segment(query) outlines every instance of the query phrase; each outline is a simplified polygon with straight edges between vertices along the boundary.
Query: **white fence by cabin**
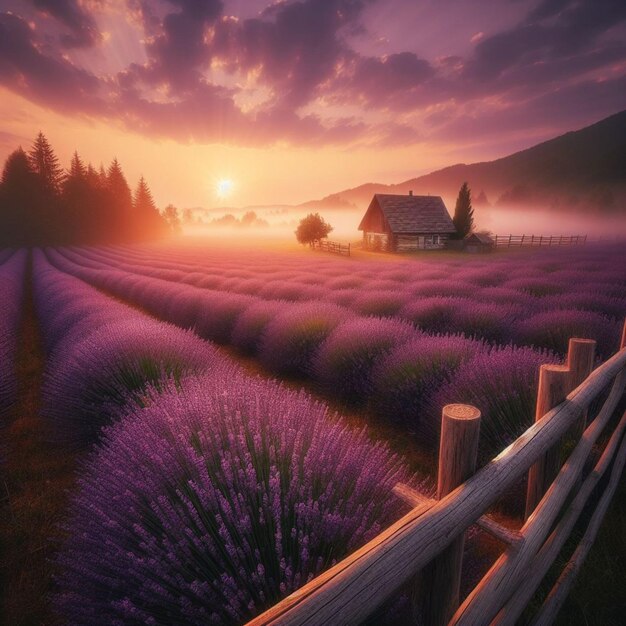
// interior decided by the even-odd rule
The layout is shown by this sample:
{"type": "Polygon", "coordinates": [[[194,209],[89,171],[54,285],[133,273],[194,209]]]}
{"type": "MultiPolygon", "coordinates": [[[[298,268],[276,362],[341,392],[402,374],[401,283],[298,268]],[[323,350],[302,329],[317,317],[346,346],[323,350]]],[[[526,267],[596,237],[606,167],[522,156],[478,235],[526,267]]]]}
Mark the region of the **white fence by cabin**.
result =
{"type": "Polygon", "coordinates": [[[414,508],[370,542],[250,622],[249,626],[281,625],[336,626],[360,624],[406,583],[414,585],[421,622],[429,626],[447,624],[478,625],[486,624],[513,625],[518,620],[560,552],[600,480],[610,467],[610,478],[598,500],[582,540],[534,618],[534,624],[547,625],[553,622],[594,540],[618,483],[626,460],[626,412],[616,424],[593,470],[583,477],[583,468],[591,451],[609,424],[623,395],[626,379],[626,325],[619,352],[593,371],[595,341],[571,338],[566,365],[542,365],[534,425],[489,463],[474,474],[481,412],[468,405],[449,405],[443,409],[437,499],[428,499],[404,485],[397,485],[393,492],[414,508]],[[475,523],[504,544],[504,551],[479,583],[461,603],[459,594],[465,530],[475,523]],[[527,473],[526,518],[519,529],[506,528],[489,517],[487,510],[527,473]],[[591,403],[611,385],[611,389],[597,415],[587,415],[591,403]],[[565,438],[576,443],[564,463],[560,463],[565,438]]]}

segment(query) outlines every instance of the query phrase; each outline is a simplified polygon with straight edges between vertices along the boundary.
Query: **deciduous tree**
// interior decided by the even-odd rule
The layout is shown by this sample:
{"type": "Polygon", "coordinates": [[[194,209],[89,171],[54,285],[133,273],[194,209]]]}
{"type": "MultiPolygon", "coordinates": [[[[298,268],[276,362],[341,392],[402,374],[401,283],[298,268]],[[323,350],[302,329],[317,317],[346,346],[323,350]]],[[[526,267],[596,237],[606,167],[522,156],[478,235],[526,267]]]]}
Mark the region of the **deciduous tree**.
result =
{"type": "Polygon", "coordinates": [[[179,216],[178,211],[174,205],[170,204],[166,206],[166,207],[163,213],[163,217],[170,230],[174,234],[179,234],[182,230],[180,217],[179,216]]]}
{"type": "Polygon", "coordinates": [[[329,224],[317,213],[313,214],[310,214],[301,220],[295,232],[298,242],[302,244],[309,244],[310,246],[314,242],[327,237],[329,233],[333,230],[333,227],[329,224]]]}

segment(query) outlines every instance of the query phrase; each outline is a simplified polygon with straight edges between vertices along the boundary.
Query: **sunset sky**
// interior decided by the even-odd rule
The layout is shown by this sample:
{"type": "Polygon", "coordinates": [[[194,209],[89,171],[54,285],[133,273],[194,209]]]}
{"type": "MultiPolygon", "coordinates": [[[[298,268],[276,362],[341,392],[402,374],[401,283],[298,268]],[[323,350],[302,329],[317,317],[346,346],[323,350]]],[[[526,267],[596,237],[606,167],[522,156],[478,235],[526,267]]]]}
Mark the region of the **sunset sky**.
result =
{"type": "Polygon", "coordinates": [[[43,129],[66,166],[74,149],[97,166],[118,157],[132,186],[143,173],[161,206],[171,201],[179,207],[302,202],[366,182],[396,182],[453,163],[492,159],[593,122],[626,108],[626,2],[622,0],[321,0],[285,1],[247,0],[0,0],[0,160],[20,144],[27,148],[38,131],[43,129]],[[217,197],[218,181],[232,181],[225,198],[217,197]]]}

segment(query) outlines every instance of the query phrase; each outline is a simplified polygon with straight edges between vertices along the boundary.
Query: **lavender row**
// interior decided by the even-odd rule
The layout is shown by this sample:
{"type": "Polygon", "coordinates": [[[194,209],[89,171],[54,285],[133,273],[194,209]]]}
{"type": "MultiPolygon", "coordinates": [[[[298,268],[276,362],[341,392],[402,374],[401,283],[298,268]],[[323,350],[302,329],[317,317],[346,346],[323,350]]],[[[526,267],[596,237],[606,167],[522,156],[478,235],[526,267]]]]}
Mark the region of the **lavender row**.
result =
{"type": "MultiPolygon", "coordinates": [[[[606,358],[616,349],[622,320],[626,313],[626,288],[620,284],[618,271],[610,270],[615,282],[601,283],[598,278],[608,279],[605,265],[600,266],[602,271],[586,272],[580,269],[555,271],[543,278],[513,278],[497,287],[494,282],[507,275],[496,260],[496,267],[467,269],[451,278],[396,281],[384,279],[366,281],[351,271],[349,275],[332,278],[330,286],[306,285],[289,278],[289,272],[282,272],[282,278],[267,282],[262,277],[233,280],[191,272],[130,264],[113,257],[82,250],[79,256],[72,254],[71,259],[94,268],[111,266],[154,278],[188,284],[215,291],[225,291],[267,299],[281,299],[300,302],[315,301],[331,302],[349,308],[358,314],[383,316],[409,320],[420,329],[433,333],[462,333],[502,344],[532,345],[565,354],[569,337],[584,334],[597,340],[600,354],[606,358]],[[551,326],[561,327],[563,332],[555,332],[551,326]]],[[[608,255],[604,263],[614,262],[614,256],[608,255]]]]}
{"type": "MultiPolygon", "coordinates": [[[[620,265],[621,249],[614,247],[553,253],[548,258],[544,252],[522,260],[515,256],[493,256],[486,260],[467,258],[463,261],[415,262],[352,262],[339,259],[330,265],[318,256],[305,260],[301,257],[275,253],[271,255],[273,271],[267,271],[267,265],[255,256],[238,253],[244,260],[226,252],[209,263],[205,260],[201,266],[188,265],[181,262],[162,262],[152,256],[136,259],[136,250],[81,250],[82,254],[99,261],[123,265],[127,269],[165,279],[187,282],[209,288],[249,293],[260,293],[274,298],[277,294],[286,299],[303,300],[322,291],[353,290],[400,291],[422,296],[471,296],[477,288],[498,288],[505,289],[495,301],[501,301],[505,295],[521,297],[530,295],[536,298],[572,292],[591,293],[623,300],[626,296],[626,272],[620,265]]],[[[182,249],[176,249],[178,256],[185,253],[182,249]]]]}
{"type": "Polygon", "coordinates": [[[396,482],[407,480],[418,488],[398,459],[382,445],[371,443],[363,432],[350,431],[338,421],[330,419],[325,407],[301,393],[287,392],[274,383],[251,378],[243,385],[208,376],[184,380],[180,388],[165,391],[146,409],[134,409],[107,431],[103,442],[85,466],[66,529],[69,538],[58,559],[62,569],[57,604],[70,623],[83,625],[134,624],[170,624],[175,625],[242,624],[365,543],[401,515],[403,507],[391,491],[396,482]]]}
{"type": "MultiPolygon", "coordinates": [[[[501,287],[540,298],[578,290],[616,296],[621,299],[626,298],[626,272],[619,262],[623,254],[621,247],[614,246],[539,252],[522,258],[515,255],[449,259],[432,261],[361,262],[338,259],[331,261],[314,255],[306,257],[276,253],[262,257],[250,252],[221,250],[211,258],[211,250],[204,249],[197,256],[197,265],[183,263],[185,249],[174,248],[170,255],[176,259],[164,262],[158,254],[140,254],[139,249],[119,248],[82,251],[97,259],[132,264],[135,270],[162,271],[160,277],[180,281],[191,273],[191,280],[204,281],[204,286],[234,291],[259,288],[253,279],[261,279],[261,287],[271,291],[287,284],[302,287],[322,287],[330,290],[360,288],[397,290],[406,287],[421,295],[466,295],[477,287],[501,287]]],[[[294,299],[301,299],[307,295],[294,291],[294,299]]]]}
{"type": "Polygon", "coordinates": [[[529,348],[496,347],[457,335],[429,335],[418,330],[411,323],[397,319],[359,316],[344,307],[327,303],[294,303],[264,300],[250,296],[216,292],[115,270],[90,268],[75,264],[57,251],[49,254],[59,267],[184,328],[192,328],[203,337],[236,346],[259,358],[269,370],[279,374],[305,377],[348,406],[367,407],[387,419],[398,422],[432,444],[436,442],[442,404],[462,400],[453,385],[455,380],[476,367],[475,360],[482,359],[477,371],[485,389],[489,389],[492,381],[504,377],[502,394],[485,394],[474,402],[483,412],[485,436],[481,438],[481,454],[484,459],[493,456],[531,424],[539,364],[555,360],[553,354],[529,348]],[[448,388],[447,394],[438,393],[440,388],[448,388]],[[512,410],[508,406],[522,397],[512,410]]]}
{"type": "Polygon", "coordinates": [[[35,251],[33,263],[34,302],[48,356],[42,391],[43,414],[48,419],[53,435],[73,445],[83,445],[97,439],[100,429],[130,404],[142,405],[148,388],[160,386],[170,379],[177,381],[189,374],[219,369],[223,365],[214,348],[190,332],[152,319],[130,307],[110,298],[76,278],[63,273],[50,265],[41,251],[35,251]]]}
{"type": "Polygon", "coordinates": [[[395,284],[434,279],[459,278],[475,286],[496,286],[510,280],[513,286],[541,295],[562,289],[561,283],[582,278],[601,283],[607,287],[616,286],[622,298],[626,284],[626,272],[619,262],[622,252],[621,246],[589,246],[581,248],[536,251],[532,255],[500,254],[478,257],[458,256],[454,258],[436,255],[408,261],[396,256],[392,263],[389,256],[383,262],[370,260],[362,262],[308,254],[302,255],[265,250],[224,248],[204,246],[196,251],[189,245],[171,247],[115,247],[95,250],[91,249],[90,254],[166,269],[202,272],[208,280],[215,278],[224,281],[252,278],[263,278],[267,282],[277,279],[284,281],[312,284],[328,284],[335,289],[360,285],[363,281],[382,280],[395,284]]]}
{"type": "Polygon", "coordinates": [[[71,624],[152,623],[182,624],[241,623],[289,593],[378,533],[401,514],[401,504],[392,494],[392,486],[400,480],[421,487],[385,445],[371,442],[365,432],[349,429],[323,405],[300,393],[289,392],[275,382],[248,377],[196,335],[154,320],[110,298],[76,278],[53,268],[39,252],[35,254],[35,300],[50,356],[43,393],[48,417],[66,434],[79,434],[81,443],[101,438],[84,466],[65,527],[67,539],[59,555],[57,607],[71,624]]]}
{"type": "Polygon", "coordinates": [[[4,421],[6,413],[15,402],[17,390],[16,363],[17,342],[23,306],[26,261],[28,253],[25,249],[12,253],[1,251],[0,256],[3,260],[0,266],[0,292],[2,296],[0,303],[0,418],[4,421]]]}

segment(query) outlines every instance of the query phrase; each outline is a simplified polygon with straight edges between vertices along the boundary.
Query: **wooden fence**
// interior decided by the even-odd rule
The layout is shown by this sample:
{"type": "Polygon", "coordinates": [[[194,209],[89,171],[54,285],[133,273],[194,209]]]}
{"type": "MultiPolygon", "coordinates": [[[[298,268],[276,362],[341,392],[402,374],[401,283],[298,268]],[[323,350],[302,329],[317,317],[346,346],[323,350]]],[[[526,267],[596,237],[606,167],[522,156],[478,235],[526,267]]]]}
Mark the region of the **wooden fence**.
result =
{"type": "Polygon", "coordinates": [[[495,247],[532,247],[574,245],[584,245],[587,241],[587,235],[574,235],[570,236],[556,235],[547,236],[525,235],[507,235],[509,236],[495,235],[495,247]]]}
{"type": "Polygon", "coordinates": [[[437,499],[428,499],[405,485],[397,485],[394,492],[414,508],[370,542],[250,622],[248,626],[275,625],[357,625],[367,618],[403,585],[414,585],[420,619],[427,625],[454,624],[470,625],[515,624],[563,547],[588,500],[603,475],[612,466],[610,478],[594,510],[585,535],[536,616],[534,624],[547,625],[554,620],[593,541],[619,481],[626,459],[626,413],[619,420],[592,472],[583,477],[583,468],[592,448],[611,420],[623,395],[626,379],[626,325],[619,352],[593,371],[595,341],[571,338],[566,366],[542,365],[534,425],[489,463],[474,474],[480,419],[480,411],[468,405],[449,405],[443,408],[437,499]],[[465,530],[474,523],[504,543],[504,551],[462,603],[458,602],[465,530]],[[486,511],[527,473],[526,520],[518,530],[506,528],[487,516],[486,511]],[[610,385],[610,391],[597,415],[587,416],[589,405],[610,385]],[[559,463],[565,438],[576,443],[564,464],[559,463]]]}
{"type": "Polygon", "coordinates": [[[310,245],[314,249],[345,256],[350,256],[350,243],[346,244],[342,244],[337,242],[330,241],[324,239],[320,240],[316,240],[310,245]]]}

